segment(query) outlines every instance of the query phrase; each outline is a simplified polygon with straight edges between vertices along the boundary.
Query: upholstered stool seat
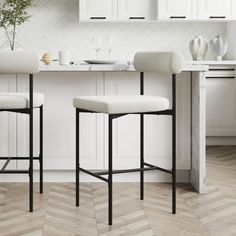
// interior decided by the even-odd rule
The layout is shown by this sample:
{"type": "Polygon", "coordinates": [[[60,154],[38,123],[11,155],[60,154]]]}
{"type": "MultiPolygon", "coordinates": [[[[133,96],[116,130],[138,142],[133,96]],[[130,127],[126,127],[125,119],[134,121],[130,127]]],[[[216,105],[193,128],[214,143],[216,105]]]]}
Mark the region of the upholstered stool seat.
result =
{"type": "Polygon", "coordinates": [[[85,110],[92,111],[100,113],[113,114],[138,113],[160,111],[169,109],[169,100],[163,97],[151,96],[130,95],[128,96],[82,96],[74,99],[73,103],[74,107],[85,110]]]}
{"type": "MultiPolygon", "coordinates": [[[[0,109],[22,109],[29,108],[29,93],[0,93],[0,109]]],[[[41,107],[44,103],[45,98],[44,94],[40,93],[34,93],[33,100],[33,106],[34,108],[38,108],[41,107]]]]}

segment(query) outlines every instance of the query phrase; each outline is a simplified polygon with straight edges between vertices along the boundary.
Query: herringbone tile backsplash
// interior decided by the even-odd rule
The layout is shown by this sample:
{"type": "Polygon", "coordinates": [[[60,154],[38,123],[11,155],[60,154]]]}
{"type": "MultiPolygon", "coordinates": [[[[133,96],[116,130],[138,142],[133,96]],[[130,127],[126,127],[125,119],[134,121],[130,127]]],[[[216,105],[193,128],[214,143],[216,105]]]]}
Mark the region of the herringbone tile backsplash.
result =
{"type": "MultiPolygon", "coordinates": [[[[223,23],[208,23],[204,22],[198,23],[189,22],[183,23],[109,23],[79,23],[79,0],[36,0],[36,6],[32,11],[32,17],[30,22],[18,28],[18,40],[26,50],[37,49],[40,53],[51,52],[56,58],[58,50],[68,49],[72,51],[75,60],[95,57],[95,53],[91,46],[91,38],[98,36],[112,36],[114,45],[112,52],[112,58],[124,60],[124,59],[131,60],[135,52],[141,50],[181,50],[187,60],[192,58],[189,52],[189,42],[195,35],[202,35],[209,40],[219,34],[226,35],[226,25],[223,23]]],[[[4,31],[0,32],[0,45],[4,40],[4,31]]],[[[207,59],[213,58],[209,49],[207,59]]],[[[100,55],[102,58],[103,51],[100,55]]]]}

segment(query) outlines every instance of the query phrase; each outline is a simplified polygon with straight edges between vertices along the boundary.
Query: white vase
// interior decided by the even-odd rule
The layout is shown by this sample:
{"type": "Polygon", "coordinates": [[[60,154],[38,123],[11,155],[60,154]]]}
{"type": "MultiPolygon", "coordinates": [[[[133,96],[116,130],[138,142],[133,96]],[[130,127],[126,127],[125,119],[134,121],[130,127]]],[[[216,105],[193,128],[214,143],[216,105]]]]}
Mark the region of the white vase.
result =
{"type": "Polygon", "coordinates": [[[226,54],[228,45],[227,42],[226,38],[225,40],[220,34],[220,36],[216,36],[213,40],[210,41],[210,46],[212,53],[216,56],[216,60],[219,61],[221,61],[223,56],[226,54]]]}
{"type": "Polygon", "coordinates": [[[208,43],[206,39],[202,36],[197,36],[192,40],[190,42],[190,46],[189,44],[191,55],[192,53],[193,60],[204,60],[208,49],[208,43]]]}

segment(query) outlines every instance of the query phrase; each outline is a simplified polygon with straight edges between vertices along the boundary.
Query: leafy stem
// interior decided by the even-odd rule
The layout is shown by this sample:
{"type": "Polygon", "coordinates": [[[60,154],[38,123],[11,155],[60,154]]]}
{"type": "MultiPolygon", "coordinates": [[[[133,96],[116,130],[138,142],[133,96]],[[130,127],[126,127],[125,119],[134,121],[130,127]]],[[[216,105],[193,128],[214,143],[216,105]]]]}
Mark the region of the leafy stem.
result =
{"type": "Polygon", "coordinates": [[[21,25],[29,20],[31,16],[29,14],[27,11],[30,7],[34,6],[33,1],[35,0],[5,0],[3,4],[0,4],[0,28],[3,28],[6,32],[7,39],[8,39],[11,50],[14,50],[15,46],[16,32],[17,25],[21,25]],[[9,30],[11,30],[12,28],[12,35],[9,34],[9,30]]]}

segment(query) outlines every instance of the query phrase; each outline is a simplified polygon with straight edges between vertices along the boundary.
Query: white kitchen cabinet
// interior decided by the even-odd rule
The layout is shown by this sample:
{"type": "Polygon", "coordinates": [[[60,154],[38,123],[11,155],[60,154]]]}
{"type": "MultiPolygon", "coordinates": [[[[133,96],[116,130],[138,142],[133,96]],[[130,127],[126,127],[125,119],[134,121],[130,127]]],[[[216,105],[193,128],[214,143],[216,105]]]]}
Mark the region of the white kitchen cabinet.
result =
{"type": "Polygon", "coordinates": [[[207,113],[207,136],[235,136],[236,134],[236,81],[234,72],[228,72],[228,74],[224,74],[221,72],[217,72],[217,75],[213,75],[209,73],[206,77],[207,113]]]}
{"type": "Polygon", "coordinates": [[[203,20],[231,20],[236,19],[235,0],[198,0],[198,19],[203,20]]]}
{"type": "Polygon", "coordinates": [[[90,21],[94,22],[99,21],[116,21],[117,19],[117,0],[80,0],[79,9],[79,15],[80,21],[90,21]]]}
{"type": "Polygon", "coordinates": [[[154,0],[118,0],[118,20],[122,20],[121,21],[126,20],[130,21],[135,20],[143,20],[141,21],[150,20],[156,20],[156,1],[154,0]]]}
{"type": "Polygon", "coordinates": [[[158,19],[161,20],[168,20],[166,19],[175,20],[193,20],[197,19],[197,0],[158,0],[157,10],[158,12],[158,19]]]}

